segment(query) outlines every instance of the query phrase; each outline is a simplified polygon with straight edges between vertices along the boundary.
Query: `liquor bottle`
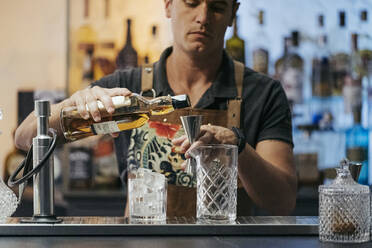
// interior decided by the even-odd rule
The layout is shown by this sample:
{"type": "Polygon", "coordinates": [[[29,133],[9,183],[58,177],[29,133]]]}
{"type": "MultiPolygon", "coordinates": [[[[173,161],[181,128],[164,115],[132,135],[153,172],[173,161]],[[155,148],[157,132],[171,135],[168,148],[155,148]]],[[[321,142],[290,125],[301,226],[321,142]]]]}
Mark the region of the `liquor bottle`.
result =
{"type": "Polygon", "coordinates": [[[360,13],[360,18],[358,30],[359,36],[358,44],[360,56],[362,61],[362,69],[361,67],[362,72],[361,72],[363,77],[364,76],[368,74],[368,65],[371,60],[372,62],[372,38],[370,34],[371,30],[370,31],[370,26],[368,23],[368,11],[366,10],[361,10],[360,13]]]}
{"type": "Polygon", "coordinates": [[[163,49],[160,42],[159,35],[159,30],[157,25],[152,25],[151,29],[151,33],[149,39],[147,43],[147,50],[144,60],[144,64],[153,63],[159,60],[161,54],[163,49]]]}
{"type": "Polygon", "coordinates": [[[352,34],[352,47],[351,58],[348,72],[345,77],[344,80],[343,90],[344,106],[345,113],[352,113],[353,109],[362,105],[362,67],[362,63],[360,55],[358,49],[358,34],[352,34]]]}
{"type": "Polygon", "coordinates": [[[127,19],[126,24],[127,22],[127,28],[126,43],[124,47],[120,50],[116,59],[117,68],[120,69],[124,69],[136,67],[138,66],[138,56],[136,51],[133,47],[132,45],[131,30],[131,25],[132,21],[131,19],[127,19]]]}
{"type": "Polygon", "coordinates": [[[69,76],[68,93],[71,95],[78,90],[80,90],[86,87],[85,82],[81,79],[83,79],[83,72],[88,50],[93,48],[94,49],[96,45],[98,35],[94,27],[91,22],[90,9],[90,0],[84,0],[83,4],[83,8],[80,26],[75,30],[71,33],[70,41],[72,45],[69,54],[69,76]]]}
{"type": "Polygon", "coordinates": [[[318,24],[320,35],[318,36],[316,53],[312,61],[312,95],[318,97],[326,97],[331,96],[332,92],[332,77],[330,63],[329,59],[330,55],[327,44],[327,36],[324,31],[324,16],[319,14],[318,19],[318,24]]]}
{"type": "Polygon", "coordinates": [[[264,11],[260,9],[258,17],[258,21],[259,25],[258,30],[254,37],[255,37],[252,43],[253,57],[252,55],[253,63],[253,70],[264,74],[268,74],[269,55],[268,48],[267,44],[270,44],[269,39],[266,32],[264,18],[264,11]]]}
{"type": "Polygon", "coordinates": [[[345,11],[339,11],[339,23],[338,27],[335,32],[332,33],[331,38],[332,49],[331,64],[332,71],[333,77],[333,82],[332,95],[337,96],[342,95],[342,91],[344,83],[345,77],[349,69],[350,59],[348,48],[350,43],[348,32],[346,28],[346,16],[345,11]]]}
{"type": "Polygon", "coordinates": [[[292,40],[288,37],[284,37],[283,42],[283,54],[275,63],[275,73],[273,76],[273,78],[277,80],[281,80],[282,75],[283,71],[283,67],[284,61],[288,54],[288,49],[290,45],[291,41],[292,40]]]}
{"type": "Polygon", "coordinates": [[[226,50],[229,55],[235,60],[236,60],[245,64],[245,41],[239,37],[238,32],[238,26],[237,22],[238,17],[236,16],[233,23],[233,27],[234,29],[232,37],[226,41],[226,50]]]}
{"type": "Polygon", "coordinates": [[[286,55],[283,62],[283,71],[281,77],[281,82],[288,99],[291,105],[292,104],[302,103],[303,99],[303,92],[302,94],[303,89],[304,71],[304,62],[302,58],[298,52],[300,43],[299,38],[299,31],[293,31],[291,37],[291,47],[289,45],[287,57],[286,55]]]}
{"type": "Polygon", "coordinates": [[[104,134],[118,132],[140,127],[148,121],[151,115],[161,115],[169,113],[176,109],[188,107],[191,105],[187,95],[169,96],[162,96],[150,100],[137,94],[133,94],[130,96],[116,96],[112,98],[115,109],[115,111],[112,115],[106,112],[102,102],[96,101],[101,112],[101,122],[96,122],[91,118],[87,120],[83,119],[78,112],[76,107],[69,107],[62,109],[60,117],[62,130],[66,139],[71,141],[98,134],[104,134]]]}
{"type": "Polygon", "coordinates": [[[89,86],[94,80],[94,58],[93,56],[94,52],[94,48],[95,47],[91,46],[86,48],[84,59],[83,61],[82,74],[82,79],[81,88],[85,88],[89,86]]]}
{"type": "Polygon", "coordinates": [[[108,135],[104,135],[99,138],[98,143],[93,146],[93,179],[94,189],[105,189],[118,190],[120,187],[120,180],[116,156],[115,154],[113,138],[108,135]]]}
{"type": "Polygon", "coordinates": [[[93,153],[91,147],[84,141],[82,142],[75,142],[69,146],[68,159],[69,163],[68,178],[68,188],[71,190],[88,190],[92,188],[93,178],[93,173],[92,158],[93,153]]]}
{"type": "Polygon", "coordinates": [[[354,124],[352,128],[348,129],[346,132],[346,153],[347,157],[350,161],[362,163],[362,167],[359,178],[359,183],[362,184],[367,185],[372,183],[371,181],[372,179],[368,177],[369,172],[368,163],[368,130],[364,128],[361,124],[361,105],[353,109],[354,124]]]}
{"type": "Polygon", "coordinates": [[[312,132],[317,129],[317,125],[299,125],[297,128],[302,131],[300,135],[299,131],[294,133],[295,142],[294,153],[294,162],[296,167],[299,185],[315,185],[319,184],[320,180],[320,175],[318,167],[320,163],[321,154],[322,150],[322,145],[317,139],[312,136],[312,132]]]}

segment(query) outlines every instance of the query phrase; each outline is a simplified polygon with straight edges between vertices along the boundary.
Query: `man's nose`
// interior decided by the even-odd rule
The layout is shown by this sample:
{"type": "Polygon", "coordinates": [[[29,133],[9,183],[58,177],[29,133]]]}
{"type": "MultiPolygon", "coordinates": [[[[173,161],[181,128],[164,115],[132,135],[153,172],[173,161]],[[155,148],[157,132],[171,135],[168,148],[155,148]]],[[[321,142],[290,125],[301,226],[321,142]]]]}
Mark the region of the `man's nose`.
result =
{"type": "Polygon", "coordinates": [[[209,11],[208,4],[204,1],[202,4],[201,3],[197,9],[198,13],[197,14],[196,21],[202,25],[207,25],[209,22],[209,11]]]}

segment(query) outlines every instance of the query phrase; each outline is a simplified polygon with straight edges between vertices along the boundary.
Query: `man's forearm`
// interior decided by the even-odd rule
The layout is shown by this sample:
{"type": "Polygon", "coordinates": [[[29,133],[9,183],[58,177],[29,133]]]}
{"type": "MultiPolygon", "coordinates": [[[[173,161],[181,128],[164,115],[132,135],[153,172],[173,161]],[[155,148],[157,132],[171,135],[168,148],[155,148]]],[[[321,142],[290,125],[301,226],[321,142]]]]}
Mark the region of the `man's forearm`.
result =
{"type": "Polygon", "coordinates": [[[254,202],[259,206],[267,210],[275,215],[288,215],[293,209],[295,205],[297,182],[295,173],[292,173],[275,166],[261,157],[252,147],[247,144],[244,151],[239,156],[239,177],[245,189],[254,202]]]}

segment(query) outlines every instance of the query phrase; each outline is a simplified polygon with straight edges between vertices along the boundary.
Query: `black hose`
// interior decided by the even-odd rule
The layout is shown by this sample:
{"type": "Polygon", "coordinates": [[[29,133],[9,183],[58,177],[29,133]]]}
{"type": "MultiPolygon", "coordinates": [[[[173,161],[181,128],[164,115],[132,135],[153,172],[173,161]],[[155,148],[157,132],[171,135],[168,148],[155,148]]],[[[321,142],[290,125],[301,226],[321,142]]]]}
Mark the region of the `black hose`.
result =
{"type": "Polygon", "coordinates": [[[8,185],[11,187],[22,183],[26,181],[32,177],[32,176],[40,171],[45,163],[50,157],[54,150],[56,146],[57,135],[55,130],[50,128],[49,131],[52,133],[53,137],[52,143],[50,144],[47,152],[38,164],[39,165],[35,166],[31,171],[30,168],[32,167],[33,155],[33,146],[32,144],[30,148],[25,159],[10,176],[8,181],[8,185]],[[19,179],[16,180],[16,178],[22,169],[24,169],[23,176],[19,179]]]}

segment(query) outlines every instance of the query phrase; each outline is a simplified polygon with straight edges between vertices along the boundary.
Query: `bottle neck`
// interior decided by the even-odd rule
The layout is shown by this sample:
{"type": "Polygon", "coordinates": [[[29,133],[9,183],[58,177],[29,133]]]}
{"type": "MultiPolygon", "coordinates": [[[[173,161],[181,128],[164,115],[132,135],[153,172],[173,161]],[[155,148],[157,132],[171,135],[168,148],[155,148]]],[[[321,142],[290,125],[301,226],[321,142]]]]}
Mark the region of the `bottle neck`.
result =
{"type": "Polygon", "coordinates": [[[234,37],[238,37],[238,32],[237,21],[237,17],[235,17],[233,27],[233,35],[234,37]]]}
{"type": "Polygon", "coordinates": [[[131,21],[129,18],[127,21],[127,29],[126,42],[126,46],[132,46],[131,31],[131,21]]]}

